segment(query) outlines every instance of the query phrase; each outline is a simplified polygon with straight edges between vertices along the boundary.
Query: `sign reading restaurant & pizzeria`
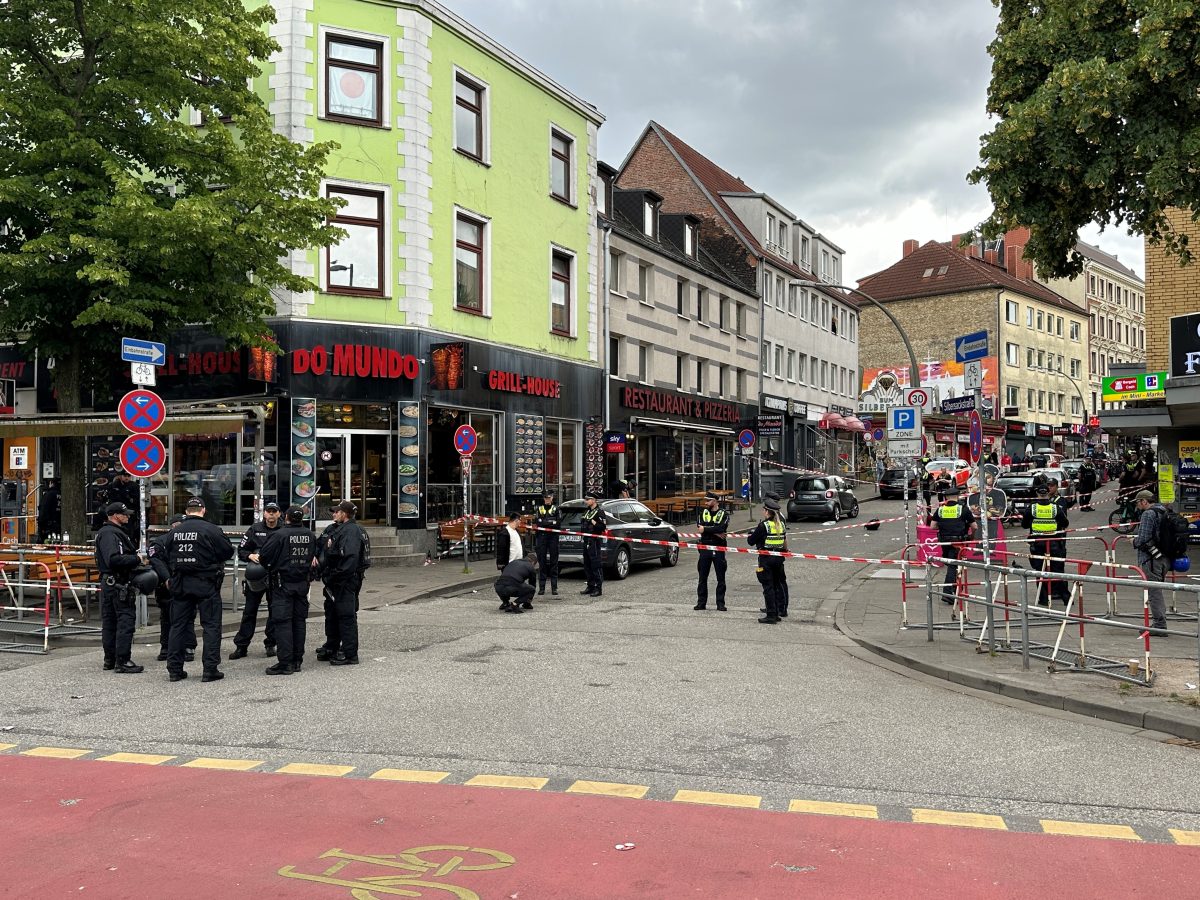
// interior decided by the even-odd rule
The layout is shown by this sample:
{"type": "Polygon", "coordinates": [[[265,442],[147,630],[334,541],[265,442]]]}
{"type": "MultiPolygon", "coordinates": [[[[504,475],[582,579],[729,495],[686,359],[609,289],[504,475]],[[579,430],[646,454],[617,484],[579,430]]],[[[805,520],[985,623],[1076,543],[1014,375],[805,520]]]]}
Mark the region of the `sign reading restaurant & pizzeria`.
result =
{"type": "Polygon", "coordinates": [[[292,350],[292,374],[305,374],[384,379],[401,379],[416,380],[420,371],[420,362],[416,356],[385,347],[365,344],[333,344],[330,349],[320,343],[310,348],[292,350]]]}
{"type": "Polygon", "coordinates": [[[737,405],[719,401],[637,387],[626,386],[621,393],[621,405],[634,410],[701,419],[710,421],[737,424],[741,419],[737,405]]]}

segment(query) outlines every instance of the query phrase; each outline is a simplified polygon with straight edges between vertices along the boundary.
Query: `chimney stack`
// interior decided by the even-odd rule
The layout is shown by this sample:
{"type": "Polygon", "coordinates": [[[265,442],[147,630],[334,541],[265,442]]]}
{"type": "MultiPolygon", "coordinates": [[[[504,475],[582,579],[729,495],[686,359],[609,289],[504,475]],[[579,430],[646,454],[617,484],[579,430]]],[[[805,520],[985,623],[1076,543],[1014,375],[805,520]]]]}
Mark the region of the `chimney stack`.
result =
{"type": "Polygon", "coordinates": [[[902,253],[902,258],[906,258],[918,249],[919,245],[919,241],[914,239],[908,239],[903,242],[902,253]]]}
{"type": "Polygon", "coordinates": [[[998,254],[996,250],[992,249],[987,249],[984,254],[984,258],[987,263],[994,265],[998,265],[998,254]]]}

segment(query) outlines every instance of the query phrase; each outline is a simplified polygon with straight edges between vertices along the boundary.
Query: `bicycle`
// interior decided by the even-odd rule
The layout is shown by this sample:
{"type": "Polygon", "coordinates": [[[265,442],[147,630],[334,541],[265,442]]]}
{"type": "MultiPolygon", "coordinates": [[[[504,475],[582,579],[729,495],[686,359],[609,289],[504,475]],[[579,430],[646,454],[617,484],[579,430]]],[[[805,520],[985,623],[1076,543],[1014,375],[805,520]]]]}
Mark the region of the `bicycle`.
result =
{"type": "Polygon", "coordinates": [[[1109,524],[1116,533],[1126,535],[1132,533],[1140,520],[1141,514],[1136,507],[1136,500],[1130,498],[1118,498],[1118,508],[1111,512],[1109,518],[1109,524]]]}

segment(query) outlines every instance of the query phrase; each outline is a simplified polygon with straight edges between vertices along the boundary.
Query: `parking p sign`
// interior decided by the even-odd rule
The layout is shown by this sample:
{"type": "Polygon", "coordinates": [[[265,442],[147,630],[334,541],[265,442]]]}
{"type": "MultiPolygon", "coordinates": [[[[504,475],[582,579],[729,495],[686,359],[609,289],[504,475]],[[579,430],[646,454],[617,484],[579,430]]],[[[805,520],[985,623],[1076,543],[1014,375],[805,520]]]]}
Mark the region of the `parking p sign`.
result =
{"type": "Polygon", "coordinates": [[[922,415],[921,408],[916,406],[900,406],[889,408],[887,412],[887,435],[889,440],[915,440],[920,438],[922,429],[922,415]]]}

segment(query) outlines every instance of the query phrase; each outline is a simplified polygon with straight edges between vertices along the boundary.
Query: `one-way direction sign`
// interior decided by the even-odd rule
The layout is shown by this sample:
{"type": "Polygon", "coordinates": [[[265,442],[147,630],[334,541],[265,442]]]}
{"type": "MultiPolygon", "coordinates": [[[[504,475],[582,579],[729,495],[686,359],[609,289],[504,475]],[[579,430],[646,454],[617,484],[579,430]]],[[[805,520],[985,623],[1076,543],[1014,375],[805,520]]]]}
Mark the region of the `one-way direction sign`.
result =
{"type": "Polygon", "coordinates": [[[164,365],[166,359],[165,344],[149,341],[123,337],[121,341],[121,357],[122,361],[134,363],[150,363],[154,365],[164,365]]]}
{"type": "Polygon", "coordinates": [[[982,331],[955,338],[955,344],[956,362],[966,362],[988,356],[988,336],[986,331],[982,331]]]}

